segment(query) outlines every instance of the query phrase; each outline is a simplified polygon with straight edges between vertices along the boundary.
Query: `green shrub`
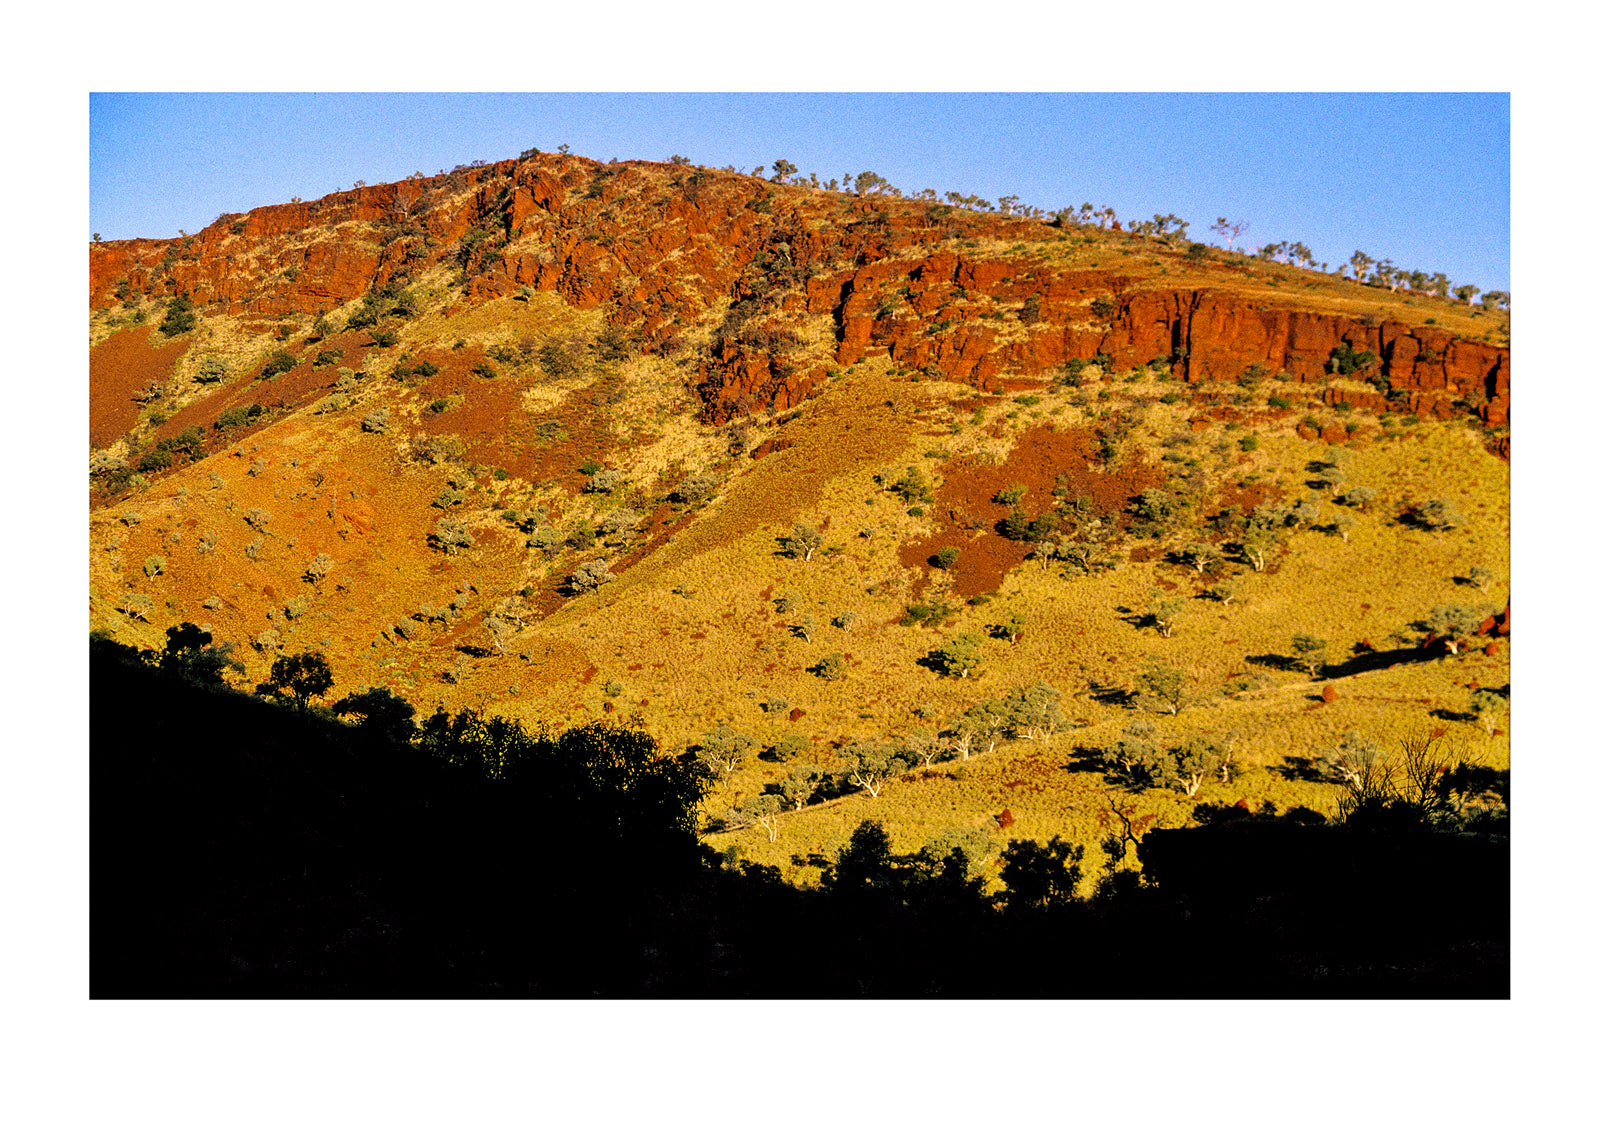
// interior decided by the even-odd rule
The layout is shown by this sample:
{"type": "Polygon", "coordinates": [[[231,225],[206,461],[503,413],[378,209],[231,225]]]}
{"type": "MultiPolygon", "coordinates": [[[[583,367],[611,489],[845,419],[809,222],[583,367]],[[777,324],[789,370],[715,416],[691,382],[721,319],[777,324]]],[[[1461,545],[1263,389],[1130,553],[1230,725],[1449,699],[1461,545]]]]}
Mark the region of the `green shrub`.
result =
{"type": "Polygon", "coordinates": [[[575,355],[575,351],[560,342],[552,340],[544,344],[539,351],[540,365],[547,376],[558,379],[575,376],[581,372],[581,362],[575,355]]]}
{"type": "Polygon", "coordinates": [[[842,653],[834,652],[824,657],[811,669],[814,674],[826,680],[835,681],[844,679],[847,674],[847,666],[842,653]]]}
{"type": "Polygon", "coordinates": [[[243,426],[262,415],[265,410],[260,404],[253,404],[246,406],[238,406],[225,410],[218,418],[213,427],[218,430],[225,430],[230,428],[243,426]]]}
{"type": "Polygon", "coordinates": [[[225,362],[220,356],[210,356],[202,361],[196,371],[194,379],[201,383],[213,383],[222,381],[227,375],[227,367],[225,362]]]}
{"type": "Polygon", "coordinates": [[[296,366],[296,359],[286,350],[280,349],[274,353],[263,367],[260,374],[261,379],[271,379],[290,371],[296,366]]]}
{"type": "Polygon", "coordinates": [[[197,323],[197,316],[193,310],[193,305],[187,297],[180,294],[169,301],[164,318],[157,329],[166,336],[170,337],[193,330],[197,323]]]}

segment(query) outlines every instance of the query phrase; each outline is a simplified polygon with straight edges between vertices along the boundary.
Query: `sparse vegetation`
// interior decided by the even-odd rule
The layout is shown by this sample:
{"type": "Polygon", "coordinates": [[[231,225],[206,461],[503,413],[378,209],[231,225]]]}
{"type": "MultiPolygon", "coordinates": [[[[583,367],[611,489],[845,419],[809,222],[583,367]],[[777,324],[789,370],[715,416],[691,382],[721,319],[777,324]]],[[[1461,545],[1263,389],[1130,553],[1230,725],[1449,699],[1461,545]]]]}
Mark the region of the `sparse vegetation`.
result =
{"type": "MultiPolygon", "coordinates": [[[[1365,820],[1398,820],[1378,789],[1411,737],[1436,731],[1480,763],[1458,780],[1486,781],[1509,766],[1505,368],[1493,369],[1505,314],[1433,295],[1320,273],[1287,244],[1266,258],[1212,249],[1192,264],[1178,217],[1118,225],[1094,206],[1041,228],[1020,201],[929,200],[850,175],[851,197],[831,196],[780,161],[772,178],[533,153],[525,166],[462,166],[403,207],[392,185],[348,197],[304,205],[312,229],[253,221],[219,260],[212,230],[192,246],[115,244],[129,305],[92,310],[91,624],[140,649],[196,608],[242,643],[249,688],[278,661],[317,647],[341,677],[293,718],[336,735],[346,753],[303,775],[313,789],[384,734],[408,747],[384,763],[410,774],[436,756],[463,781],[481,765],[516,834],[465,820],[468,784],[431,794],[414,858],[425,867],[454,829],[491,847],[446,884],[480,896],[478,870],[531,828],[566,851],[559,888],[630,823],[559,823],[576,802],[534,804],[559,739],[448,715],[417,730],[400,693],[447,713],[502,710],[551,729],[605,719],[586,751],[636,751],[614,736],[644,726],[660,741],[644,761],[581,760],[604,782],[639,774],[697,795],[652,868],[692,859],[693,887],[628,901],[622,939],[642,939],[662,906],[682,933],[662,953],[696,953],[761,998],[795,975],[751,959],[749,924],[722,918],[722,892],[783,912],[782,939],[815,916],[838,993],[967,989],[900,943],[875,967],[848,948],[886,915],[900,939],[935,939],[993,971],[998,924],[1053,923],[1038,953],[1108,955],[1108,908],[1178,905],[1161,838],[1227,822],[1257,860],[1293,859],[1271,837],[1319,821],[1340,837],[1343,800],[1365,820]],[[307,328],[306,295],[327,293],[325,241],[355,241],[396,279],[307,328]],[[1271,303],[1316,331],[1253,353],[1253,317],[1271,287],[1271,303]],[[209,304],[187,339],[152,331],[180,278],[209,304]],[[1146,298],[1204,289],[1219,317],[1147,324],[1146,298]],[[1411,326],[1436,356],[1356,347],[1401,338],[1411,326]],[[477,236],[452,245],[459,206],[470,199],[477,236]],[[666,259],[666,239],[687,209],[695,235],[666,259]],[[1347,339],[1312,349],[1334,311],[1347,339]],[[117,337],[142,297],[151,325],[117,337]]],[[[382,973],[396,948],[433,941],[382,901],[382,883],[336,881],[374,901],[373,924],[305,957],[382,973]]],[[[434,950],[443,988],[462,970],[542,994],[552,974],[499,961],[508,944],[463,928],[476,957],[434,950]]],[[[1182,919],[1151,914],[1147,931],[1192,971],[1182,919]]],[[[395,784],[366,770],[336,810],[351,815],[395,784]]],[[[1289,900],[1274,888],[1247,904],[1265,937],[1289,900]]],[[[1330,962],[1328,946],[1295,937],[1306,970],[1330,962]]],[[[281,967],[282,984],[312,987],[303,959],[281,967]]],[[[264,986],[266,963],[220,975],[264,986]]],[[[1504,818],[1486,785],[1477,822],[1504,818]]],[[[616,971],[656,969],[630,950],[616,971]]],[[[1384,970],[1417,969],[1391,951],[1384,970]]]]}

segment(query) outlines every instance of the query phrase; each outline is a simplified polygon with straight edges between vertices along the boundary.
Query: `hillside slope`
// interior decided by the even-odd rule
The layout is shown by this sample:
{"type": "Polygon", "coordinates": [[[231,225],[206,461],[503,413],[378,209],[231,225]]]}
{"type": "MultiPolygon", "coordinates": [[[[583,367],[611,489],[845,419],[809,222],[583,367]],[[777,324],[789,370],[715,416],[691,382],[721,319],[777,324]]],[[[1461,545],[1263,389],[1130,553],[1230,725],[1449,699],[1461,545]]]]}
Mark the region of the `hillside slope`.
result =
{"type": "MultiPolygon", "coordinates": [[[[948,726],[974,703],[1044,679],[1061,694],[1064,731],[1051,744],[1012,737],[990,753],[791,812],[782,840],[732,822],[742,850],[788,867],[876,812],[911,846],[953,828],[990,832],[1003,809],[1016,835],[1103,836],[1111,779],[1085,769],[1135,721],[1156,721],[1162,742],[1231,734],[1245,767],[1194,796],[1155,787],[1132,792],[1141,821],[1182,824],[1197,801],[1333,805],[1338,788],[1301,765],[1353,728],[1388,744],[1437,728],[1474,756],[1504,766],[1506,737],[1468,704],[1473,690],[1509,683],[1505,618],[1450,652],[1420,626],[1437,606],[1503,614],[1508,590],[1509,329],[1505,313],[1125,232],[876,195],[855,196],[692,167],[545,154],[225,216],[195,236],[90,247],[91,625],[148,647],[185,619],[240,645],[250,685],[283,653],[323,650],[344,690],[387,685],[424,708],[476,706],[555,726],[620,713],[680,749],[725,722],[767,748],[792,731],[806,747],[791,763],[831,770],[853,741],[894,744],[948,726]],[[1137,710],[1139,675],[1154,663],[1185,672],[1195,705],[1178,713],[1137,710]],[[964,632],[982,638],[977,678],[941,676],[929,653],[964,632]],[[1290,641],[1301,635],[1327,640],[1327,670],[1311,681],[1290,641]],[[782,553],[796,522],[820,532],[810,559],[782,553]],[[1250,517],[1273,526],[1264,557],[1247,553],[1250,517]],[[1172,600],[1179,610],[1165,632],[1147,610],[1172,600]],[[1454,522],[1429,519],[1436,498],[1455,510],[1454,522]],[[573,586],[591,561],[603,584],[573,586]]],[[[772,789],[794,768],[750,756],[720,783],[711,814],[772,789]]]]}

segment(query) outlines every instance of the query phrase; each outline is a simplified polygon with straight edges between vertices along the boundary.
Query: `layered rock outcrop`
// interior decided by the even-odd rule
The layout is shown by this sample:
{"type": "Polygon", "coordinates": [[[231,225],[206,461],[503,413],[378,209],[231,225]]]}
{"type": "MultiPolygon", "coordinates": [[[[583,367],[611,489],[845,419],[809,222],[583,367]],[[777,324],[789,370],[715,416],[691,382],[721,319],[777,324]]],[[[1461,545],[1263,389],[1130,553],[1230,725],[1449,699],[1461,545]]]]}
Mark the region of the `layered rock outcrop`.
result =
{"type": "Polygon", "coordinates": [[[756,408],[791,408],[813,392],[827,371],[815,351],[793,356],[774,342],[809,320],[830,319],[835,330],[830,360],[846,367],[872,355],[989,391],[1005,376],[1038,377],[1075,359],[1106,357],[1120,367],[1170,358],[1175,372],[1191,381],[1233,379],[1257,366],[1307,382],[1323,378],[1336,351],[1370,352],[1396,399],[1341,390],[1338,397],[1359,408],[1404,407],[1419,414],[1448,415],[1468,403],[1491,428],[1509,423],[1509,351],[1432,327],[1330,314],[1213,285],[1182,287],[1106,269],[1065,270],[1024,254],[996,257],[950,251],[952,236],[1047,241],[1057,233],[1032,218],[961,213],[922,202],[850,197],[736,175],[647,163],[607,164],[549,153],[224,216],[193,237],[95,244],[90,251],[90,303],[109,306],[118,290],[156,298],[183,293],[203,308],[268,319],[325,311],[440,263],[459,268],[463,298],[471,304],[531,290],[553,292],[578,308],[605,308],[611,321],[629,327],[645,349],[672,348],[679,336],[724,316],[764,327],[754,339],[718,332],[696,373],[706,418],[717,422],[756,408]]]}

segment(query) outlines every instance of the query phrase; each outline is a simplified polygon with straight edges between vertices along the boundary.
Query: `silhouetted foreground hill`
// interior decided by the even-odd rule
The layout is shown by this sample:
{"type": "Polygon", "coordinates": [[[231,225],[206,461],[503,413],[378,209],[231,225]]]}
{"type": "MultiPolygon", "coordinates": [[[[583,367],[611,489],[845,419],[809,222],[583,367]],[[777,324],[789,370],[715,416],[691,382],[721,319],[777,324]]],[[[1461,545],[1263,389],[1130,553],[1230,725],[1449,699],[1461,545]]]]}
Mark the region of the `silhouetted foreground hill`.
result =
{"type": "Polygon", "coordinates": [[[685,758],[662,758],[648,735],[600,725],[535,737],[499,720],[435,714],[411,744],[324,715],[190,682],[113,644],[91,645],[91,994],[97,998],[240,997],[918,996],[1007,997],[1509,996],[1509,848],[1505,836],[1442,831],[1392,811],[1373,819],[1321,826],[1258,817],[1146,834],[1139,848],[1146,878],[1115,872],[1084,900],[1072,847],[1057,841],[1008,853],[1007,893],[984,896],[958,849],[942,860],[891,857],[881,828],[864,822],[816,890],[791,887],[770,867],[727,867],[695,838],[700,772],[685,758]]]}

